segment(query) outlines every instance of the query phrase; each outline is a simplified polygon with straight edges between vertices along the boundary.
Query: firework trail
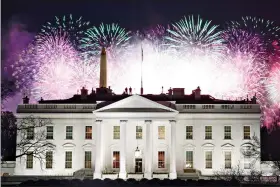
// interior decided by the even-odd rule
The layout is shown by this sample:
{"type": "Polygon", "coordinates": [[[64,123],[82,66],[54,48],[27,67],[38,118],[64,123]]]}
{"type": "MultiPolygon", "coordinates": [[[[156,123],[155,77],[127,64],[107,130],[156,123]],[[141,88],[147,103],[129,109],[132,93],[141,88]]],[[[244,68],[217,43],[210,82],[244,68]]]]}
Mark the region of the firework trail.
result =
{"type": "Polygon", "coordinates": [[[69,35],[70,39],[73,43],[77,50],[77,45],[79,44],[79,40],[84,36],[84,32],[90,27],[90,22],[84,21],[82,17],[76,18],[78,19],[73,18],[72,14],[68,15],[65,15],[60,18],[56,16],[54,22],[48,22],[44,25],[42,27],[41,31],[42,35],[48,35],[61,30],[69,35]]]}
{"type": "Polygon", "coordinates": [[[270,101],[275,104],[280,104],[280,62],[279,64],[278,62],[274,64],[270,72],[270,74],[267,83],[266,87],[268,91],[270,101]]]}
{"type": "Polygon", "coordinates": [[[199,16],[196,18],[193,16],[185,17],[176,23],[172,24],[172,28],[167,30],[170,35],[165,38],[170,42],[170,47],[179,48],[180,50],[184,49],[183,52],[192,50],[193,51],[200,51],[210,53],[216,55],[220,55],[224,50],[223,44],[223,40],[221,37],[222,32],[218,30],[218,25],[211,26],[211,21],[203,21],[199,16]]]}
{"type": "Polygon", "coordinates": [[[273,55],[277,50],[273,45],[274,41],[279,43],[280,39],[280,27],[274,23],[275,22],[269,20],[265,20],[261,18],[246,16],[247,17],[242,17],[242,21],[233,21],[228,24],[228,27],[241,29],[246,31],[251,32],[254,34],[260,35],[262,39],[265,44],[267,52],[270,56],[271,52],[273,55]]]}

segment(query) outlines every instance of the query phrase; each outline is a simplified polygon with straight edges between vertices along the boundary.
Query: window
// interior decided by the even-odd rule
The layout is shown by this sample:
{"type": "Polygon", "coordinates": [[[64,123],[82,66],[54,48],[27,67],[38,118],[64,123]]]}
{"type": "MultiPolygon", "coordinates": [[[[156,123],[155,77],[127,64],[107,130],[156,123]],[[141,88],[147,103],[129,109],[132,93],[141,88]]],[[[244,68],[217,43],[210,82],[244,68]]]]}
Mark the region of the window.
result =
{"type": "Polygon", "coordinates": [[[65,168],[72,168],[72,152],[70,151],[66,151],[65,154],[65,168]]]}
{"type": "Polygon", "coordinates": [[[115,169],[120,168],[120,152],[118,151],[114,151],[113,154],[113,168],[115,169]]]}
{"type": "Polygon", "coordinates": [[[47,126],[46,129],[47,127],[47,132],[46,139],[53,139],[53,126],[47,126]]]}
{"type": "Polygon", "coordinates": [[[205,168],[208,169],[212,169],[212,151],[206,151],[205,154],[205,164],[206,162],[205,168]]]}
{"type": "Polygon", "coordinates": [[[186,151],[186,168],[191,168],[192,170],[193,166],[193,151],[186,151]]]}
{"type": "Polygon", "coordinates": [[[225,154],[225,169],[231,169],[231,152],[230,151],[226,151],[225,154]]]}
{"type": "Polygon", "coordinates": [[[231,139],[231,126],[225,126],[224,129],[224,139],[231,139]]]}
{"type": "Polygon", "coordinates": [[[47,153],[46,151],[46,167],[47,169],[51,169],[53,164],[53,152],[52,151],[48,151],[47,153]]]}
{"type": "Polygon", "coordinates": [[[158,139],[165,139],[165,126],[158,126],[158,139]]]}
{"type": "Polygon", "coordinates": [[[73,139],[73,126],[66,126],[66,139],[73,139]]]}
{"type": "Polygon", "coordinates": [[[142,126],[136,126],[136,139],[142,139],[142,130],[143,132],[142,126]]]}
{"type": "Polygon", "coordinates": [[[250,139],[250,126],[244,126],[244,139],[250,139]]]}
{"type": "Polygon", "coordinates": [[[34,127],[30,126],[28,127],[27,128],[27,135],[26,139],[29,140],[33,140],[34,138],[34,127]]]}
{"type": "Polygon", "coordinates": [[[250,169],[250,157],[248,156],[244,156],[244,169],[250,169]]]}
{"type": "Polygon", "coordinates": [[[113,129],[114,130],[113,135],[113,139],[120,139],[120,126],[114,126],[113,129]]]}
{"type": "Polygon", "coordinates": [[[193,139],[193,126],[186,126],[186,139],[193,139]]]}
{"type": "Polygon", "coordinates": [[[212,139],[212,126],[205,126],[205,139],[212,139]]]}
{"type": "Polygon", "coordinates": [[[31,152],[27,152],[26,167],[26,168],[31,169],[33,168],[33,153],[31,152]]]}
{"type": "Polygon", "coordinates": [[[86,126],[85,129],[85,139],[92,139],[92,126],[86,126]]]}
{"type": "Polygon", "coordinates": [[[158,168],[165,168],[165,152],[163,151],[159,151],[158,154],[158,168]]]}
{"type": "Polygon", "coordinates": [[[92,160],[91,161],[92,157],[91,151],[85,151],[85,168],[91,168],[92,166],[91,162],[92,160]]]}

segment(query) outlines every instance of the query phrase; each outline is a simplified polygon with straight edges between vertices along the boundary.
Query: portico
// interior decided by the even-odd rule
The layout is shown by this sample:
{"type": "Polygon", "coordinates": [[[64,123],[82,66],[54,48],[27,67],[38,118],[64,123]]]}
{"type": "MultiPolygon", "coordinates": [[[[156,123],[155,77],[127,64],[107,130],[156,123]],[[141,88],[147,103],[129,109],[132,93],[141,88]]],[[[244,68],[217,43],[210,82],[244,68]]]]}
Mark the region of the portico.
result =
{"type": "Polygon", "coordinates": [[[169,178],[175,179],[177,177],[176,168],[176,122],[175,118],[178,113],[176,110],[144,98],[140,96],[135,95],[128,98],[104,107],[93,112],[96,125],[96,130],[98,135],[96,143],[96,156],[95,163],[94,178],[102,178],[102,174],[106,170],[107,173],[113,172],[117,173],[119,178],[126,179],[128,173],[142,173],[144,178],[151,179],[153,176],[153,172],[169,174],[169,178]],[[163,135],[164,137],[159,138],[158,135],[159,134],[158,129],[160,128],[164,129],[163,135]],[[138,126],[141,129],[139,137],[136,136],[136,130],[138,126]],[[119,157],[114,157],[115,152],[119,152],[119,157]],[[119,133],[119,137],[114,138],[115,133],[119,133]],[[163,162],[163,166],[158,166],[159,162],[163,162]],[[119,167],[111,163],[119,163],[119,167]],[[140,152],[135,155],[136,149],[140,152]],[[113,131],[116,130],[119,125],[119,131],[113,131]],[[161,158],[159,158],[159,153],[161,153],[161,158]],[[137,167],[143,167],[136,169],[136,163],[137,167]]]}

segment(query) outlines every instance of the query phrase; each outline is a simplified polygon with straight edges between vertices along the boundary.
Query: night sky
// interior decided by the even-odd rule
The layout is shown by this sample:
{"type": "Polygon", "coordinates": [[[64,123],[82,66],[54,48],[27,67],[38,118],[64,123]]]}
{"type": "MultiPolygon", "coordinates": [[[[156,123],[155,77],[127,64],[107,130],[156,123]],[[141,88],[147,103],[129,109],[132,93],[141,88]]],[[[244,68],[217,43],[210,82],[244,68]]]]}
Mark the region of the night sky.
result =
{"type": "Polygon", "coordinates": [[[76,0],[68,1],[58,0],[54,1],[46,0],[4,0],[2,3],[2,28],[6,26],[9,21],[17,19],[27,24],[28,30],[35,32],[39,30],[41,25],[48,21],[52,20],[55,15],[60,16],[71,13],[77,16],[82,16],[93,24],[107,23],[116,22],[130,30],[140,29],[158,24],[166,24],[181,19],[184,15],[193,14],[200,14],[204,19],[212,20],[216,24],[222,24],[227,21],[240,19],[243,16],[258,16],[265,19],[274,20],[279,23],[280,21],[280,16],[279,12],[280,2],[279,0],[167,0],[94,0],[86,0],[80,1],[76,0]]]}
{"type": "MultiPolygon", "coordinates": [[[[42,25],[49,21],[53,22],[55,16],[59,17],[71,14],[75,17],[83,16],[83,20],[91,21],[91,25],[99,25],[101,22],[106,23],[117,23],[122,27],[133,31],[152,27],[158,24],[165,25],[180,20],[183,16],[192,14],[196,15],[200,15],[203,19],[212,20],[214,24],[218,24],[222,26],[228,21],[235,20],[240,20],[242,16],[255,16],[274,21],[280,25],[280,15],[279,10],[280,4],[280,0],[187,0],[97,0],[74,0],[23,0],[3,0],[1,8],[2,18],[1,33],[2,37],[1,44],[1,69],[2,73],[1,78],[6,77],[12,77],[9,71],[4,72],[3,68],[13,62],[16,54],[22,51],[33,39],[35,35],[39,32],[42,25]]],[[[21,100],[21,94],[17,97],[12,99],[15,104],[7,109],[14,110],[16,106],[21,100]]]]}

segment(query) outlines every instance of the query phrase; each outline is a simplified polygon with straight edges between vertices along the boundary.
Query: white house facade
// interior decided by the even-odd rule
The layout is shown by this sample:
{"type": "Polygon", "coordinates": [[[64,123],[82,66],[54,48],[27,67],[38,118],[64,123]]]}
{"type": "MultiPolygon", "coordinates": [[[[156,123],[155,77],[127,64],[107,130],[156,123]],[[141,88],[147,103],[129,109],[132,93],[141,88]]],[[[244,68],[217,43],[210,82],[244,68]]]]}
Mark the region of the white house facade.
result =
{"type": "MultiPolygon", "coordinates": [[[[200,95],[199,87],[192,95],[176,95],[175,90],[168,95],[133,95],[128,94],[116,96],[110,96],[111,99],[97,98],[97,93],[88,94],[84,92],[80,95],[75,95],[72,100],[42,101],[37,104],[30,104],[26,103],[18,106],[17,115],[18,120],[31,115],[51,119],[53,124],[45,127],[46,139],[56,145],[55,149],[46,152],[46,159],[43,164],[31,156],[24,156],[16,160],[15,175],[71,175],[78,170],[85,169],[92,171],[93,178],[119,177],[124,179],[133,177],[146,178],[169,178],[174,179],[178,177],[187,175],[208,176],[214,175],[214,171],[229,170],[238,165],[249,172],[251,160],[242,156],[241,149],[249,146],[253,135],[260,138],[260,106],[253,101],[230,101],[218,100],[206,95],[200,95]]],[[[260,162],[256,161],[254,166],[255,170],[260,170],[260,162]]]]}

